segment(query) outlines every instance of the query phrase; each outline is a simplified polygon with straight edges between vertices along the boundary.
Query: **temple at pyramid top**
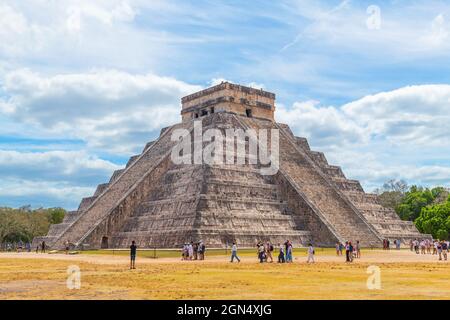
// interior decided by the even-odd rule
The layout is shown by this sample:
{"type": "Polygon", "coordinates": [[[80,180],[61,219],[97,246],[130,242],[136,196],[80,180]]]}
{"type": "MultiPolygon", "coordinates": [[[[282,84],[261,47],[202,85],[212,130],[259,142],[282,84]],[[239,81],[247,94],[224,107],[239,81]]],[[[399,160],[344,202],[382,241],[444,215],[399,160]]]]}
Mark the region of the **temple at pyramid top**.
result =
{"type": "Polygon", "coordinates": [[[228,82],[223,82],[220,84],[209,88],[184,97],[182,99],[182,109],[181,113],[183,121],[186,121],[208,115],[213,113],[226,112],[232,113],[243,116],[274,121],[275,101],[275,94],[261,89],[257,89],[240,85],[233,84],[228,82]]]}

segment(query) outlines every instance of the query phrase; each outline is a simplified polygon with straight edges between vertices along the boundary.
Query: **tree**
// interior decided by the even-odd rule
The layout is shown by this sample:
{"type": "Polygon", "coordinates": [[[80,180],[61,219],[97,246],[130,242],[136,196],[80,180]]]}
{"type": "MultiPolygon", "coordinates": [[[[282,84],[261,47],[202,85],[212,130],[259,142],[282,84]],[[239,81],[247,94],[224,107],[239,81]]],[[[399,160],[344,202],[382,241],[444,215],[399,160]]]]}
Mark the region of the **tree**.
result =
{"type": "Polygon", "coordinates": [[[0,243],[5,242],[19,242],[17,241],[30,242],[35,237],[47,234],[50,224],[59,223],[63,220],[65,214],[65,210],[61,208],[40,209],[32,210],[29,206],[25,206],[19,209],[5,208],[0,208],[0,243]]]}
{"type": "Polygon", "coordinates": [[[441,239],[449,240],[450,228],[450,195],[446,202],[438,204],[433,204],[423,208],[419,216],[416,220],[415,223],[419,231],[430,234],[432,234],[434,238],[441,239]]]}

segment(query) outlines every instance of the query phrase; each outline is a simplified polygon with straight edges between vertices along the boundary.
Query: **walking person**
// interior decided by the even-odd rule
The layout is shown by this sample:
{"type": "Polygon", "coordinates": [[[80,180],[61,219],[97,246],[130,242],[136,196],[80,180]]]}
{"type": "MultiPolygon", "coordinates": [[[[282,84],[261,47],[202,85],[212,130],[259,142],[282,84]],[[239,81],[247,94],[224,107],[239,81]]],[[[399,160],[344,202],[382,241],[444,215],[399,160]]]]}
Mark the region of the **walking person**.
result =
{"type": "Polygon", "coordinates": [[[68,239],[65,243],[65,254],[68,254],[69,250],[69,243],[68,239]]]}
{"type": "Polygon", "coordinates": [[[191,242],[190,244],[189,242],[188,249],[188,254],[189,260],[192,260],[193,258],[193,242],[191,242]]]}
{"type": "Polygon", "coordinates": [[[46,246],[45,241],[42,241],[41,248],[41,252],[44,253],[45,253],[46,246]]]}
{"type": "Polygon", "coordinates": [[[340,255],[340,244],[338,241],[335,245],[336,253],[337,257],[338,256],[340,255]]]}
{"type": "Polygon", "coordinates": [[[135,263],[136,257],[137,247],[134,240],[133,240],[131,245],[130,248],[130,269],[136,269],[135,267],[135,263]]]}
{"type": "Polygon", "coordinates": [[[279,252],[278,259],[278,263],[285,263],[285,260],[284,245],[282,245],[279,243],[278,242],[279,252]]]}
{"type": "Polygon", "coordinates": [[[308,254],[307,263],[314,263],[315,261],[314,262],[314,257],[315,251],[311,243],[309,243],[308,250],[308,254]]]}
{"type": "Polygon", "coordinates": [[[442,244],[443,243],[439,242],[437,244],[437,251],[439,258],[440,262],[442,259],[442,244]]]}
{"type": "Polygon", "coordinates": [[[198,246],[198,250],[199,260],[204,260],[204,250],[205,248],[203,242],[200,242],[198,246]]]}
{"type": "MultiPolygon", "coordinates": [[[[349,262],[353,262],[353,258],[354,248],[351,241],[350,240],[348,244],[349,246],[349,262]]],[[[389,244],[389,241],[388,242],[389,244]]]]}
{"type": "Polygon", "coordinates": [[[237,247],[236,242],[233,242],[233,244],[231,250],[231,261],[229,262],[233,263],[235,257],[237,259],[238,263],[240,263],[240,259],[237,254],[237,247]]]}

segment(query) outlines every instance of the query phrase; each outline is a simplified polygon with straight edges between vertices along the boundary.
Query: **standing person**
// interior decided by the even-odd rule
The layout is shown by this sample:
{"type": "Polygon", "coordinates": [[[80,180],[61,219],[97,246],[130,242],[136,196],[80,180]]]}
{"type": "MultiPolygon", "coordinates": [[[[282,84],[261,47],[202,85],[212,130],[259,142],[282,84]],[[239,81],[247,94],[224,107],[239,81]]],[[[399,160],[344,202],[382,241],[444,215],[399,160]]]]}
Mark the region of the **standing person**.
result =
{"type": "Polygon", "coordinates": [[[198,258],[198,245],[199,245],[198,243],[194,243],[193,246],[193,256],[194,260],[197,260],[198,258]]]}
{"type": "Polygon", "coordinates": [[[191,242],[190,244],[189,242],[188,248],[188,252],[189,260],[192,260],[193,258],[193,242],[191,242]]]}
{"type": "Polygon", "coordinates": [[[390,250],[390,240],[388,239],[387,238],[386,243],[387,250],[390,250]]]}
{"type": "Polygon", "coordinates": [[[401,240],[399,239],[395,240],[397,241],[396,244],[396,249],[399,250],[400,250],[401,246],[401,240]]]}
{"type": "Polygon", "coordinates": [[[266,251],[266,260],[267,262],[270,257],[270,261],[272,264],[273,260],[272,253],[274,249],[272,244],[269,242],[267,242],[266,251]]]}
{"type": "Polygon", "coordinates": [[[414,249],[414,244],[413,240],[410,240],[409,244],[410,246],[410,251],[413,251],[414,249]]]}
{"type": "Polygon", "coordinates": [[[336,253],[337,257],[338,256],[340,255],[340,244],[338,241],[335,245],[336,253]]]}
{"type": "Polygon", "coordinates": [[[445,261],[447,261],[448,247],[448,243],[446,241],[442,241],[441,247],[442,249],[442,254],[445,261]]]}
{"type": "Polygon", "coordinates": [[[437,254],[437,249],[438,241],[434,240],[433,243],[433,253],[432,253],[433,255],[437,254]]]}
{"type": "Polygon", "coordinates": [[[278,259],[278,263],[285,263],[284,245],[282,245],[279,243],[278,242],[279,252],[278,259]]]}
{"type": "Polygon", "coordinates": [[[361,251],[360,242],[361,241],[357,240],[356,245],[356,258],[361,258],[361,251]]]}
{"type": "Polygon", "coordinates": [[[41,248],[41,252],[44,253],[45,253],[46,246],[45,241],[42,241],[41,248]]]}
{"type": "Polygon", "coordinates": [[[439,242],[437,244],[437,252],[439,256],[439,260],[442,260],[442,244],[443,243],[439,242]]]}
{"type": "Polygon", "coordinates": [[[258,249],[258,256],[261,264],[262,263],[265,261],[265,247],[263,243],[260,243],[258,249]]]}
{"type": "Polygon", "coordinates": [[[199,260],[204,260],[203,242],[200,241],[198,245],[198,252],[199,260]]]}
{"type": "Polygon", "coordinates": [[[345,246],[346,258],[346,262],[350,262],[350,258],[349,253],[350,255],[349,243],[350,242],[346,241],[345,246]]]}
{"type": "MultiPolygon", "coordinates": [[[[350,240],[349,243],[349,259],[350,261],[348,262],[353,262],[353,256],[354,248],[350,240]]],[[[389,241],[388,242],[389,244],[389,241]]]]}
{"type": "Polygon", "coordinates": [[[134,240],[133,240],[131,245],[130,248],[130,269],[135,269],[135,263],[137,247],[134,240]]]}
{"type": "Polygon", "coordinates": [[[293,258],[292,254],[293,248],[292,243],[288,240],[286,256],[286,262],[292,263],[293,262],[293,258]]]}
{"type": "Polygon", "coordinates": [[[65,254],[68,254],[69,250],[69,242],[70,241],[66,240],[65,245],[65,254]]]}
{"type": "Polygon", "coordinates": [[[236,242],[233,242],[233,244],[231,250],[231,261],[229,262],[233,263],[235,257],[237,259],[238,263],[240,263],[240,259],[237,254],[237,247],[236,242]]]}
{"type": "Polygon", "coordinates": [[[311,243],[309,243],[308,250],[308,254],[307,263],[311,263],[310,262],[314,263],[315,261],[314,262],[314,257],[315,251],[311,243]]]}
{"type": "Polygon", "coordinates": [[[344,255],[343,254],[344,246],[340,241],[339,246],[340,256],[344,255]]]}

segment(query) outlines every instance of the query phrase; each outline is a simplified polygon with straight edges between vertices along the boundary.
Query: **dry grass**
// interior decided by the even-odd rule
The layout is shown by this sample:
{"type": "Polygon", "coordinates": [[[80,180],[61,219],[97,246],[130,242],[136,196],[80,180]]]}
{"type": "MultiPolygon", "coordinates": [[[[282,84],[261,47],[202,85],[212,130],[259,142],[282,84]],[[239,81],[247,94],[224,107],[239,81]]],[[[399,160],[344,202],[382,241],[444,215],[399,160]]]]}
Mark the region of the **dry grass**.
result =
{"type": "Polygon", "coordinates": [[[370,252],[354,264],[346,264],[327,251],[317,254],[317,260],[322,261],[311,265],[304,264],[304,256],[299,252],[297,262],[290,264],[258,264],[253,256],[243,254],[243,263],[229,264],[227,256],[217,255],[204,262],[183,262],[175,258],[154,259],[142,258],[138,259],[138,270],[128,270],[127,257],[123,255],[79,255],[75,256],[55,255],[10,255],[0,254],[0,299],[450,299],[449,263],[435,261],[435,257],[421,257],[408,252],[395,253],[370,252]],[[376,264],[381,268],[382,290],[367,290],[366,285],[367,275],[366,270],[370,264],[376,264]],[[81,289],[77,290],[66,289],[67,266],[77,264],[81,269],[81,289]]]}

